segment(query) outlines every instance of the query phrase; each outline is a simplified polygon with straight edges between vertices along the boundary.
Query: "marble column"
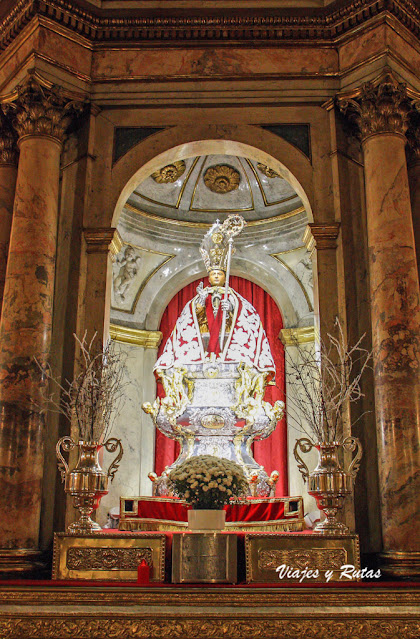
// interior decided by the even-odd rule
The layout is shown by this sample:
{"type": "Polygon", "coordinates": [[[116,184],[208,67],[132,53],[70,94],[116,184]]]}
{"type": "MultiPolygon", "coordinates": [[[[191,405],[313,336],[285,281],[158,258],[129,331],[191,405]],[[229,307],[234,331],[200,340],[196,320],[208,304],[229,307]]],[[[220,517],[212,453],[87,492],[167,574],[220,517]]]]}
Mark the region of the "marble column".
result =
{"type": "Polygon", "coordinates": [[[414,532],[420,529],[420,514],[418,506],[420,467],[420,329],[419,283],[415,251],[405,149],[408,114],[410,107],[405,87],[389,76],[378,83],[364,85],[353,98],[341,101],[340,107],[357,124],[364,152],[370,283],[376,417],[383,545],[383,570],[394,576],[413,577],[420,574],[420,536],[414,532]]]}
{"type": "Polygon", "coordinates": [[[42,398],[44,385],[40,367],[48,361],[50,351],[55,269],[60,159],[62,140],[76,105],[63,97],[60,89],[42,84],[33,74],[17,90],[13,100],[3,107],[11,118],[19,139],[18,144],[20,152],[0,328],[0,509],[2,513],[0,541],[0,571],[5,572],[20,572],[38,567],[41,551],[39,544],[45,429],[42,398]]]}
{"type": "Polygon", "coordinates": [[[0,119],[0,309],[1,311],[6,273],[6,269],[8,253],[14,201],[17,172],[17,164],[18,154],[16,144],[16,134],[8,122],[5,116],[1,116],[0,119]]]}

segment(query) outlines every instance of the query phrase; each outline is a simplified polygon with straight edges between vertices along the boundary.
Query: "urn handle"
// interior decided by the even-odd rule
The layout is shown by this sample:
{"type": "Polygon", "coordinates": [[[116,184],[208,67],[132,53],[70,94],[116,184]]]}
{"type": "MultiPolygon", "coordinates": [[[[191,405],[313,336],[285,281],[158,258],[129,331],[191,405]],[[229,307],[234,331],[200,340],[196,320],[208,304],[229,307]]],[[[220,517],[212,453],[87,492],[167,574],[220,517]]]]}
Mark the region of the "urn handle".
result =
{"type": "Polygon", "coordinates": [[[61,474],[61,478],[63,483],[65,480],[66,474],[69,473],[69,469],[68,465],[63,456],[61,452],[61,447],[63,451],[68,452],[72,450],[76,445],[76,444],[70,436],[64,436],[57,442],[56,447],[56,454],[59,461],[58,468],[61,474]]]}
{"type": "Polygon", "coordinates": [[[123,449],[122,444],[120,439],[114,438],[109,438],[103,445],[105,449],[109,452],[114,452],[118,449],[117,455],[111,464],[108,469],[108,477],[110,477],[112,482],[116,472],[119,466],[119,463],[123,455],[123,449]]]}
{"type": "Polygon", "coordinates": [[[299,447],[303,453],[308,453],[315,445],[307,438],[302,438],[297,440],[294,448],[293,453],[298,465],[298,468],[301,473],[306,484],[306,480],[309,476],[309,470],[308,468],[301,458],[298,452],[299,447]]]}
{"type": "Polygon", "coordinates": [[[355,437],[350,436],[343,440],[342,446],[346,451],[352,452],[356,450],[356,454],[349,465],[347,470],[347,474],[354,478],[355,478],[359,469],[363,451],[361,443],[359,439],[355,437]]]}

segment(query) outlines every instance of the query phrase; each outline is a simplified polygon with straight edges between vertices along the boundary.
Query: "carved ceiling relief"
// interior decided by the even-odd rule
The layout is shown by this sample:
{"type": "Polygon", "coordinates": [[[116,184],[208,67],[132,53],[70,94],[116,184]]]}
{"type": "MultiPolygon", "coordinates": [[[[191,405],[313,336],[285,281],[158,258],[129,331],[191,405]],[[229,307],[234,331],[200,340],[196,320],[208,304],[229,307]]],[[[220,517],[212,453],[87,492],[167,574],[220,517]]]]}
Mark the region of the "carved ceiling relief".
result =
{"type": "Polygon", "coordinates": [[[184,173],[186,169],[186,165],[185,161],[181,160],[170,164],[165,166],[152,174],[151,176],[154,181],[159,184],[164,183],[172,183],[177,181],[184,173]]]}
{"type": "Polygon", "coordinates": [[[246,158],[230,155],[202,155],[181,160],[168,164],[156,171],[136,188],[127,203],[127,207],[134,212],[138,210],[141,215],[148,215],[155,219],[160,218],[169,218],[176,224],[188,223],[212,224],[218,216],[231,213],[241,213],[249,224],[293,212],[297,214],[302,204],[298,195],[289,183],[275,171],[268,166],[246,158]]]}
{"type": "Polygon", "coordinates": [[[271,179],[281,177],[277,172],[270,168],[266,165],[261,163],[257,163],[257,167],[261,173],[262,173],[267,177],[271,179]]]}
{"type": "Polygon", "coordinates": [[[225,194],[238,189],[240,183],[241,177],[238,171],[229,165],[216,165],[208,168],[204,175],[204,182],[208,189],[217,194],[225,194]]]}

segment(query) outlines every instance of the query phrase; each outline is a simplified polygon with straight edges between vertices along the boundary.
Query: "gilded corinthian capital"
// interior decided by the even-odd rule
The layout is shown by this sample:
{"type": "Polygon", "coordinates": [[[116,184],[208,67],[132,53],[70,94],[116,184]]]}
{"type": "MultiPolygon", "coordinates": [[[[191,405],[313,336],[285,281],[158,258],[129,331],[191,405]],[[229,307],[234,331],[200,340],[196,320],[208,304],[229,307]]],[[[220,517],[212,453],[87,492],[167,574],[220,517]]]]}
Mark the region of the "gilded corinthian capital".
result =
{"type": "Polygon", "coordinates": [[[18,154],[16,142],[17,142],[17,135],[5,115],[0,110],[0,165],[17,165],[18,154]]]}
{"type": "Polygon", "coordinates": [[[14,94],[3,103],[3,111],[9,118],[19,138],[28,135],[48,135],[62,142],[66,131],[74,116],[83,110],[83,102],[74,100],[65,95],[62,87],[50,84],[39,79],[35,74],[30,73],[22,84],[18,86],[14,94]]]}
{"type": "Polygon", "coordinates": [[[381,133],[398,133],[405,135],[409,122],[409,113],[412,107],[407,92],[406,84],[398,83],[392,75],[388,74],[378,83],[368,82],[351,94],[337,96],[337,103],[339,108],[356,127],[358,136],[363,140],[369,136],[381,133]]]}

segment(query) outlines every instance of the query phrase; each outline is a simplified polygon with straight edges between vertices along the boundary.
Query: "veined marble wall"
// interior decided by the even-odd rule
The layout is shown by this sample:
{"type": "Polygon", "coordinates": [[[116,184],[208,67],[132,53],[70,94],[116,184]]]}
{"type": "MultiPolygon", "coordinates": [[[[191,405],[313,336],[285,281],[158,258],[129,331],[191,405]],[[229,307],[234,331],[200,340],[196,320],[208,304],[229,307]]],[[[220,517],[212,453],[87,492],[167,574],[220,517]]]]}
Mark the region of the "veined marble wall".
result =
{"type": "MultiPolygon", "coordinates": [[[[116,418],[111,436],[121,439],[124,451],[120,466],[114,478],[113,482],[109,484],[109,493],[101,500],[97,515],[97,521],[102,525],[106,522],[109,509],[119,506],[120,497],[147,495],[152,495],[152,484],[148,477],[148,473],[154,469],[154,456],[155,428],[149,415],[145,414],[141,408],[143,402],[153,400],[156,394],[156,382],[152,371],[157,355],[157,348],[150,348],[122,342],[118,342],[118,348],[128,355],[125,364],[125,378],[123,383],[127,383],[125,390],[126,399],[120,413],[116,418]]],[[[107,469],[113,457],[105,452],[103,467],[107,469]]]]}
{"type": "MultiPolygon", "coordinates": [[[[283,329],[281,332],[281,338],[285,347],[286,402],[287,426],[288,460],[289,496],[302,496],[304,503],[304,510],[305,514],[309,513],[317,509],[316,501],[312,496],[308,495],[307,486],[299,470],[293,454],[294,447],[297,440],[303,437],[308,437],[307,433],[311,433],[310,426],[302,425],[306,432],[297,428],[294,417],[296,413],[293,400],[294,390],[294,386],[290,384],[288,377],[290,370],[290,362],[297,362],[301,359],[300,352],[305,351],[314,352],[315,348],[314,333],[314,329],[313,325],[299,329],[283,329]],[[289,343],[292,338],[295,337],[298,343],[289,343]]],[[[318,456],[317,451],[313,449],[302,457],[311,472],[317,464],[318,456]]],[[[296,422],[298,418],[296,414],[296,422]]]]}

